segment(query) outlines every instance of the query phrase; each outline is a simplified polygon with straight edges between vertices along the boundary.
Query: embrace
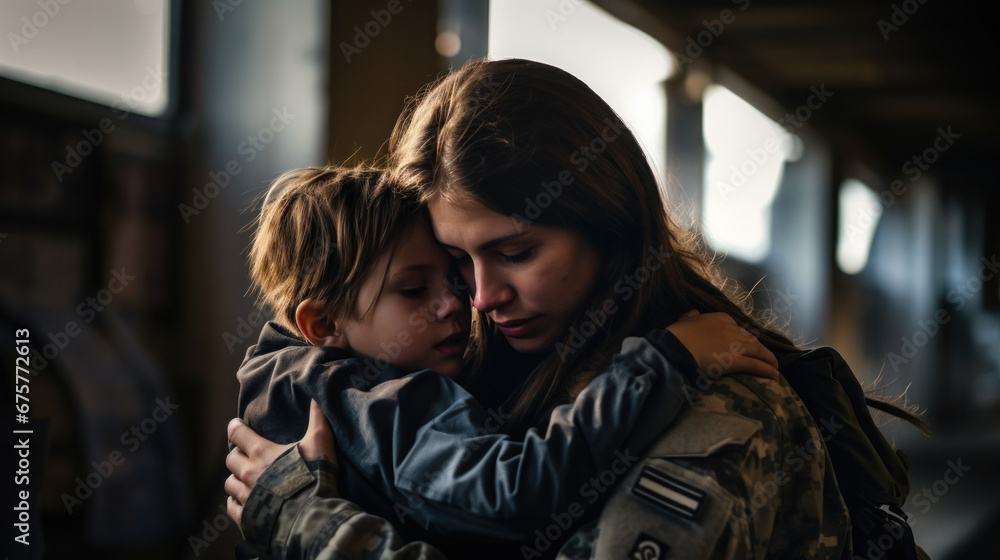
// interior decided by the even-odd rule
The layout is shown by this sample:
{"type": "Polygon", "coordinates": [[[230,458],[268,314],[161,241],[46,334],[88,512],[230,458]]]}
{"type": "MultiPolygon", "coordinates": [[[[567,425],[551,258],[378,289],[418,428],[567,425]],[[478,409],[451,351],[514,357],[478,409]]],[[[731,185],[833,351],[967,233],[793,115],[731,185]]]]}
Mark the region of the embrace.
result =
{"type": "Polygon", "coordinates": [[[469,62],[425,88],[407,107],[392,133],[387,160],[380,167],[316,167],[291,171],[274,181],[264,197],[250,255],[252,281],[274,315],[240,366],[239,418],[229,424],[229,510],[256,556],[282,558],[810,558],[852,558],[877,542],[885,558],[922,558],[901,508],[909,490],[906,463],[875,426],[869,405],[927,428],[923,420],[894,405],[867,397],[842,357],[831,348],[802,349],[750,307],[748,294],[726,279],[699,241],[671,218],[659,185],[635,137],[607,104],[580,80],[557,68],[524,59],[469,62]]]}

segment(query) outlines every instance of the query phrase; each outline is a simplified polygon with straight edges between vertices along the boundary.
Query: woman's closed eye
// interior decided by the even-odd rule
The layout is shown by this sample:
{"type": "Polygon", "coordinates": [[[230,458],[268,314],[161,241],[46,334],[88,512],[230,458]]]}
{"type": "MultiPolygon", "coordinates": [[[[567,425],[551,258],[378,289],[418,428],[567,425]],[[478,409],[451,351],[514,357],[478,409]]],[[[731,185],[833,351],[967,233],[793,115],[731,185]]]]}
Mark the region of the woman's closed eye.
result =
{"type": "Polygon", "coordinates": [[[527,260],[531,257],[533,252],[533,248],[511,254],[501,253],[500,254],[502,258],[505,262],[512,263],[518,263],[523,262],[527,260]]]}

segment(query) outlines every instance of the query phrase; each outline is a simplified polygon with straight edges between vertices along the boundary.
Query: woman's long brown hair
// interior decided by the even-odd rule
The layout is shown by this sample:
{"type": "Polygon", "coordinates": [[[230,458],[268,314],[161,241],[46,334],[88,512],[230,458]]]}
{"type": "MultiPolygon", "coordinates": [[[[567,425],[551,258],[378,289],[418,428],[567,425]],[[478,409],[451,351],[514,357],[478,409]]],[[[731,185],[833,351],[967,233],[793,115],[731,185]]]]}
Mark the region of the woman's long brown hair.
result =
{"type": "MultiPolygon", "coordinates": [[[[451,201],[474,200],[520,224],[533,223],[570,228],[582,234],[601,254],[603,266],[587,309],[581,310],[567,333],[510,402],[513,425],[525,427],[546,419],[552,406],[573,396],[603,368],[627,336],[646,334],[651,328],[668,326],[688,310],[726,312],[772,349],[796,349],[796,345],[771,323],[754,314],[747,293],[722,274],[696,237],[670,221],[655,175],[635,137],[610,106],[579,79],[553,66],[521,59],[470,62],[430,85],[408,104],[389,141],[389,171],[396,182],[425,201],[438,197],[451,201]],[[616,309],[598,329],[592,319],[610,299],[616,309]]],[[[474,312],[472,347],[482,357],[494,328],[486,314],[474,312]]],[[[886,401],[868,403],[924,427],[923,420],[886,401]]]]}

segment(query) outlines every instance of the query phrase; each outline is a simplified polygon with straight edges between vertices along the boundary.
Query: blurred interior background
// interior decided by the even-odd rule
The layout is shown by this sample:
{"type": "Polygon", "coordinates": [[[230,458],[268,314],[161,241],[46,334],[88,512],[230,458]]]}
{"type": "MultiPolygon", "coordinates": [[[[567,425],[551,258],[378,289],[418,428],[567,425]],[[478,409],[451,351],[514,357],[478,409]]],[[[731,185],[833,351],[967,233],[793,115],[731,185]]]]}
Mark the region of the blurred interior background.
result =
{"type": "Polygon", "coordinates": [[[517,56],[549,62],[576,74],[609,101],[640,136],[678,217],[704,233],[711,247],[728,255],[722,265],[805,344],[839,348],[863,382],[918,405],[936,429],[931,439],[887,419],[884,429],[911,459],[912,491],[907,507],[918,541],[936,559],[994,556],[1000,529],[1000,284],[1000,196],[994,169],[998,111],[991,85],[996,51],[978,8],[969,3],[902,0],[878,2],[586,0],[426,0],[319,1],[11,0],[0,5],[0,27],[8,43],[0,47],[0,318],[7,402],[13,403],[15,329],[30,329],[33,490],[41,516],[33,519],[33,549],[55,559],[88,552],[107,558],[231,558],[239,532],[224,514],[226,423],[236,412],[236,369],[266,318],[248,293],[246,252],[255,199],[279,173],[298,166],[378,158],[407,96],[449,68],[472,58],[517,56]]]}

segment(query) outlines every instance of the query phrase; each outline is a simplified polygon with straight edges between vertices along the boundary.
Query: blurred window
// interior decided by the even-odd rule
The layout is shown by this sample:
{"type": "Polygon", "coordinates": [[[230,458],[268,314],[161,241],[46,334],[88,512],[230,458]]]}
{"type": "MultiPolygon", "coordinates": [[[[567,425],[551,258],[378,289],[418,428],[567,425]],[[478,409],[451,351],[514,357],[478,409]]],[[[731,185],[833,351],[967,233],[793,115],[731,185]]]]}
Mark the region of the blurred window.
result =
{"type": "Polygon", "coordinates": [[[703,131],[706,150],[705,159],[705,187],[703,191],[704,232],[709,243],[714,249],[748,262],[761,262],[771,250],[771,218],[772,204],[780,186],[785,162],[797,160],[802,149],[798,139],[727,88],[711,84],[705,91],[703,102],[703,131]]]}
{"type": "Polygon", "coordinates": [[[638,138],[655,170],[665,179],[663,162],[666,154],[666,93],[663,83],[675,70],[669,51],[658,42],[638,29],[619,20],[589,2],[577,0],[505,0],[490,2],[488,55],[494,59],[517,57],[544,62],[561,68],[581,79],[614,108],[638,138]]]}
{"type": "Polygon", "coordinates": [[[8,44],[0,50],[0,74],[9,78],[113,107],[123,116],[132,112],[151,116],[161,116],[168,109],[168,62],[170,30],[170,3],[165,0],[91,0],[84,2],[21,0],[6,0],[0,4],[0,17],[8,44]]]}
{"type": "Polygon", "coordinates": [[[863,270],[868,260],[874,234],[883,212],[882,203],[871,188],[857,179],[849,178],[841,184],[838,197],[838,211],[839,221],[836,254],[837,264],[842,271],[848,274],[855,274],[863,270]]]}

